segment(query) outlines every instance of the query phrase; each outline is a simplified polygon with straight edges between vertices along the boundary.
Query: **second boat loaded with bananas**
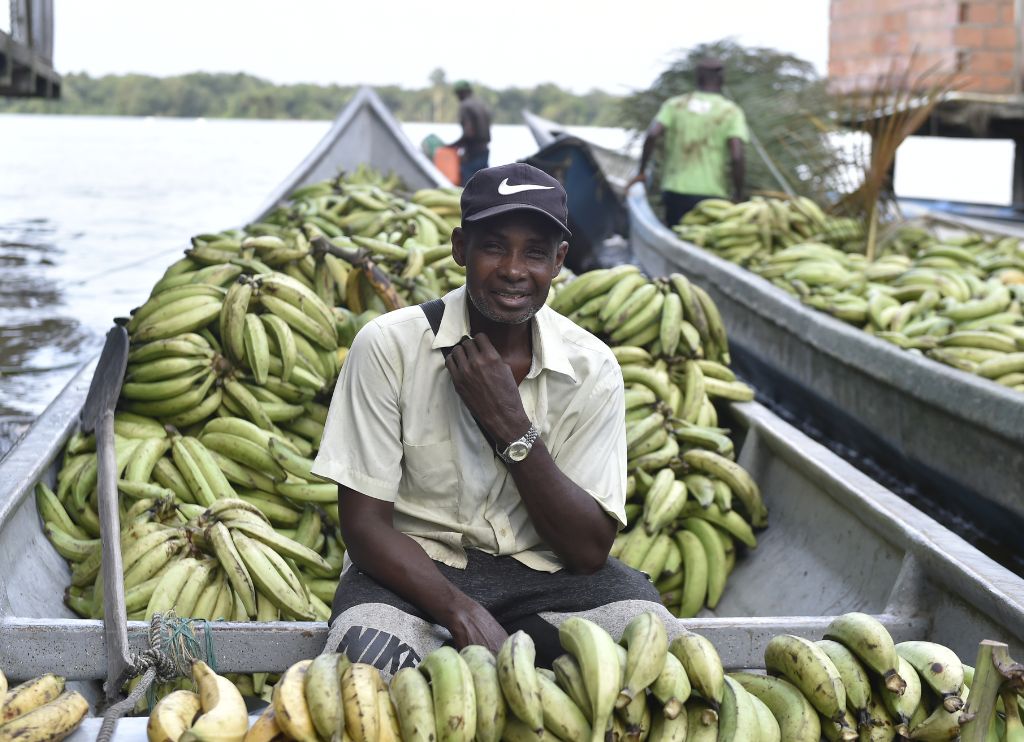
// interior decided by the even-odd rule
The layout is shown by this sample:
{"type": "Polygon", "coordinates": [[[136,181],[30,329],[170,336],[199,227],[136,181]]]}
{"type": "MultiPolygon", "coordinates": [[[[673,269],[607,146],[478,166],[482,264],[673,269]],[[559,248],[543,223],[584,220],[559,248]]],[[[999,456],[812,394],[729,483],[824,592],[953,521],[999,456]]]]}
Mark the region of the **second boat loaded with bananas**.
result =
{"type": "MultiPolygon", "coordinates": [[[[566,193],[559,182],[530,165],[516,164],[480,170],[467,184],[461,198],[462,222],[452,235],[452,257],[466,272],[466,285],[438,300],[396,311],[371,321],[355,338],[337,383],[313,473],[338,482],[341,531],[353,566],[342,574],[334,601],[327,649],[390,674],[414,665],[448,640],[458,649],[477,643],[496,651],[519,629],[531,637],[540,665],[547,667],[561,651],[557,626],[570,613],[614,627],[647,610],[671,618],[646,575],[609,556],[617,531],[627,524],[627,436],[623,376],[616,357],[603,342],[545,305],[568,248],[566,193]]],[[[643,330],[639,313],[621,318],[643,330]]]]}

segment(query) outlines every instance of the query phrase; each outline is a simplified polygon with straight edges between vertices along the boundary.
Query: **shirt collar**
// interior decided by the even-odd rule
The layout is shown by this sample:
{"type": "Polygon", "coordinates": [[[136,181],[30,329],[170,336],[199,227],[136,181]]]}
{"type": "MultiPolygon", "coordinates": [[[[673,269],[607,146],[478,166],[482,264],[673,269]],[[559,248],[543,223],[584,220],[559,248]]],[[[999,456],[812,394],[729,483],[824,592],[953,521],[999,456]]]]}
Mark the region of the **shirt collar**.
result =
{"type": "MultiPolygon", "coordinates": [[[[532,319],[533,360],[527,378],[533,378],[539,375],[541,371],[548,370],[566,375],[575,382],[576,376],[567,354],[554,311],[545,305],[532,319]]],[[[432,349],[438,349],[455,345],[469,332],[468,297],[465,286],[456,289],[441,298],[446,308],[438,331],[431,345],[432,349]]]]}

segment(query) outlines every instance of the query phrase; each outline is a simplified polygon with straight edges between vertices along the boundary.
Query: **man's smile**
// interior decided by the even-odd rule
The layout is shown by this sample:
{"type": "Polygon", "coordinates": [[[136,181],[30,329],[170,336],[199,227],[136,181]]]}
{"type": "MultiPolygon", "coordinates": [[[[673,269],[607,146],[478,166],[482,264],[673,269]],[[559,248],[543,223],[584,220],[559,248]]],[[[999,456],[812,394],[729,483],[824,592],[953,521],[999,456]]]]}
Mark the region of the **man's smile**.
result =
{"type": "Polygon", "coordinates": [[[507,291],[495,290],[491,292],[501,303],[518,306],[529,301],[532,295],[530,292],[520,291],[507,291]]]}

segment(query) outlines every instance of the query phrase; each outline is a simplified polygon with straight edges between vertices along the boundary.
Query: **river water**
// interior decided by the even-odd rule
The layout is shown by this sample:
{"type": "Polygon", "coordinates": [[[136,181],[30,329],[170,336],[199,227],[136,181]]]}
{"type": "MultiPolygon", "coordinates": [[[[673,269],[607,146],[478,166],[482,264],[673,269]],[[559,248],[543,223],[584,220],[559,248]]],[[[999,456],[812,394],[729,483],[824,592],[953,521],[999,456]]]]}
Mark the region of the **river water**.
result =
{"type": "MultiPolygon", "coordinates": [[[[253,217],[266,198],[329,129],[328,121],[203,120],[106,117],[0,115],[0,454],[60,391],[78,367],[98,351],[112,319],[141,303],[166,266],[178,258],[192,234],[235,226],[253,217]]],[[[492,165],[515,161],[537,151],[526,126],[495,126],[492,135],[492,165]]],[[[451,124],[410,123],[403,126],[416,144],[434,131],[447,142],[457,138],[458,126],[451,124]]],[[[626,139],[622,130],[587,129],[588,137],[612,147],[626,139]]]]}

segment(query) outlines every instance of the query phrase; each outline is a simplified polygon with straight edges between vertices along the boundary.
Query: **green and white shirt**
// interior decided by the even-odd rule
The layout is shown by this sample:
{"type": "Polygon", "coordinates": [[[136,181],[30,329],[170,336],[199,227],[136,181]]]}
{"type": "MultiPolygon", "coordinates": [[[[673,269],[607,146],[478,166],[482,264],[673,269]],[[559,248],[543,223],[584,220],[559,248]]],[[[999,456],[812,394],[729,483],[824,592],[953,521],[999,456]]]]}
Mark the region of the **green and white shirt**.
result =
{"type": "Polygon", "coordinates": [[[678,193],[725,197],[730,196],[728,140],[734,138],[747,142],[749,134],[745,116],[738,106],[717,93],[697,91],[688,94],[671,98],[663,104],[655,119],[666,128],[665,157],[662,172],[662,189],[678,193]]]}

